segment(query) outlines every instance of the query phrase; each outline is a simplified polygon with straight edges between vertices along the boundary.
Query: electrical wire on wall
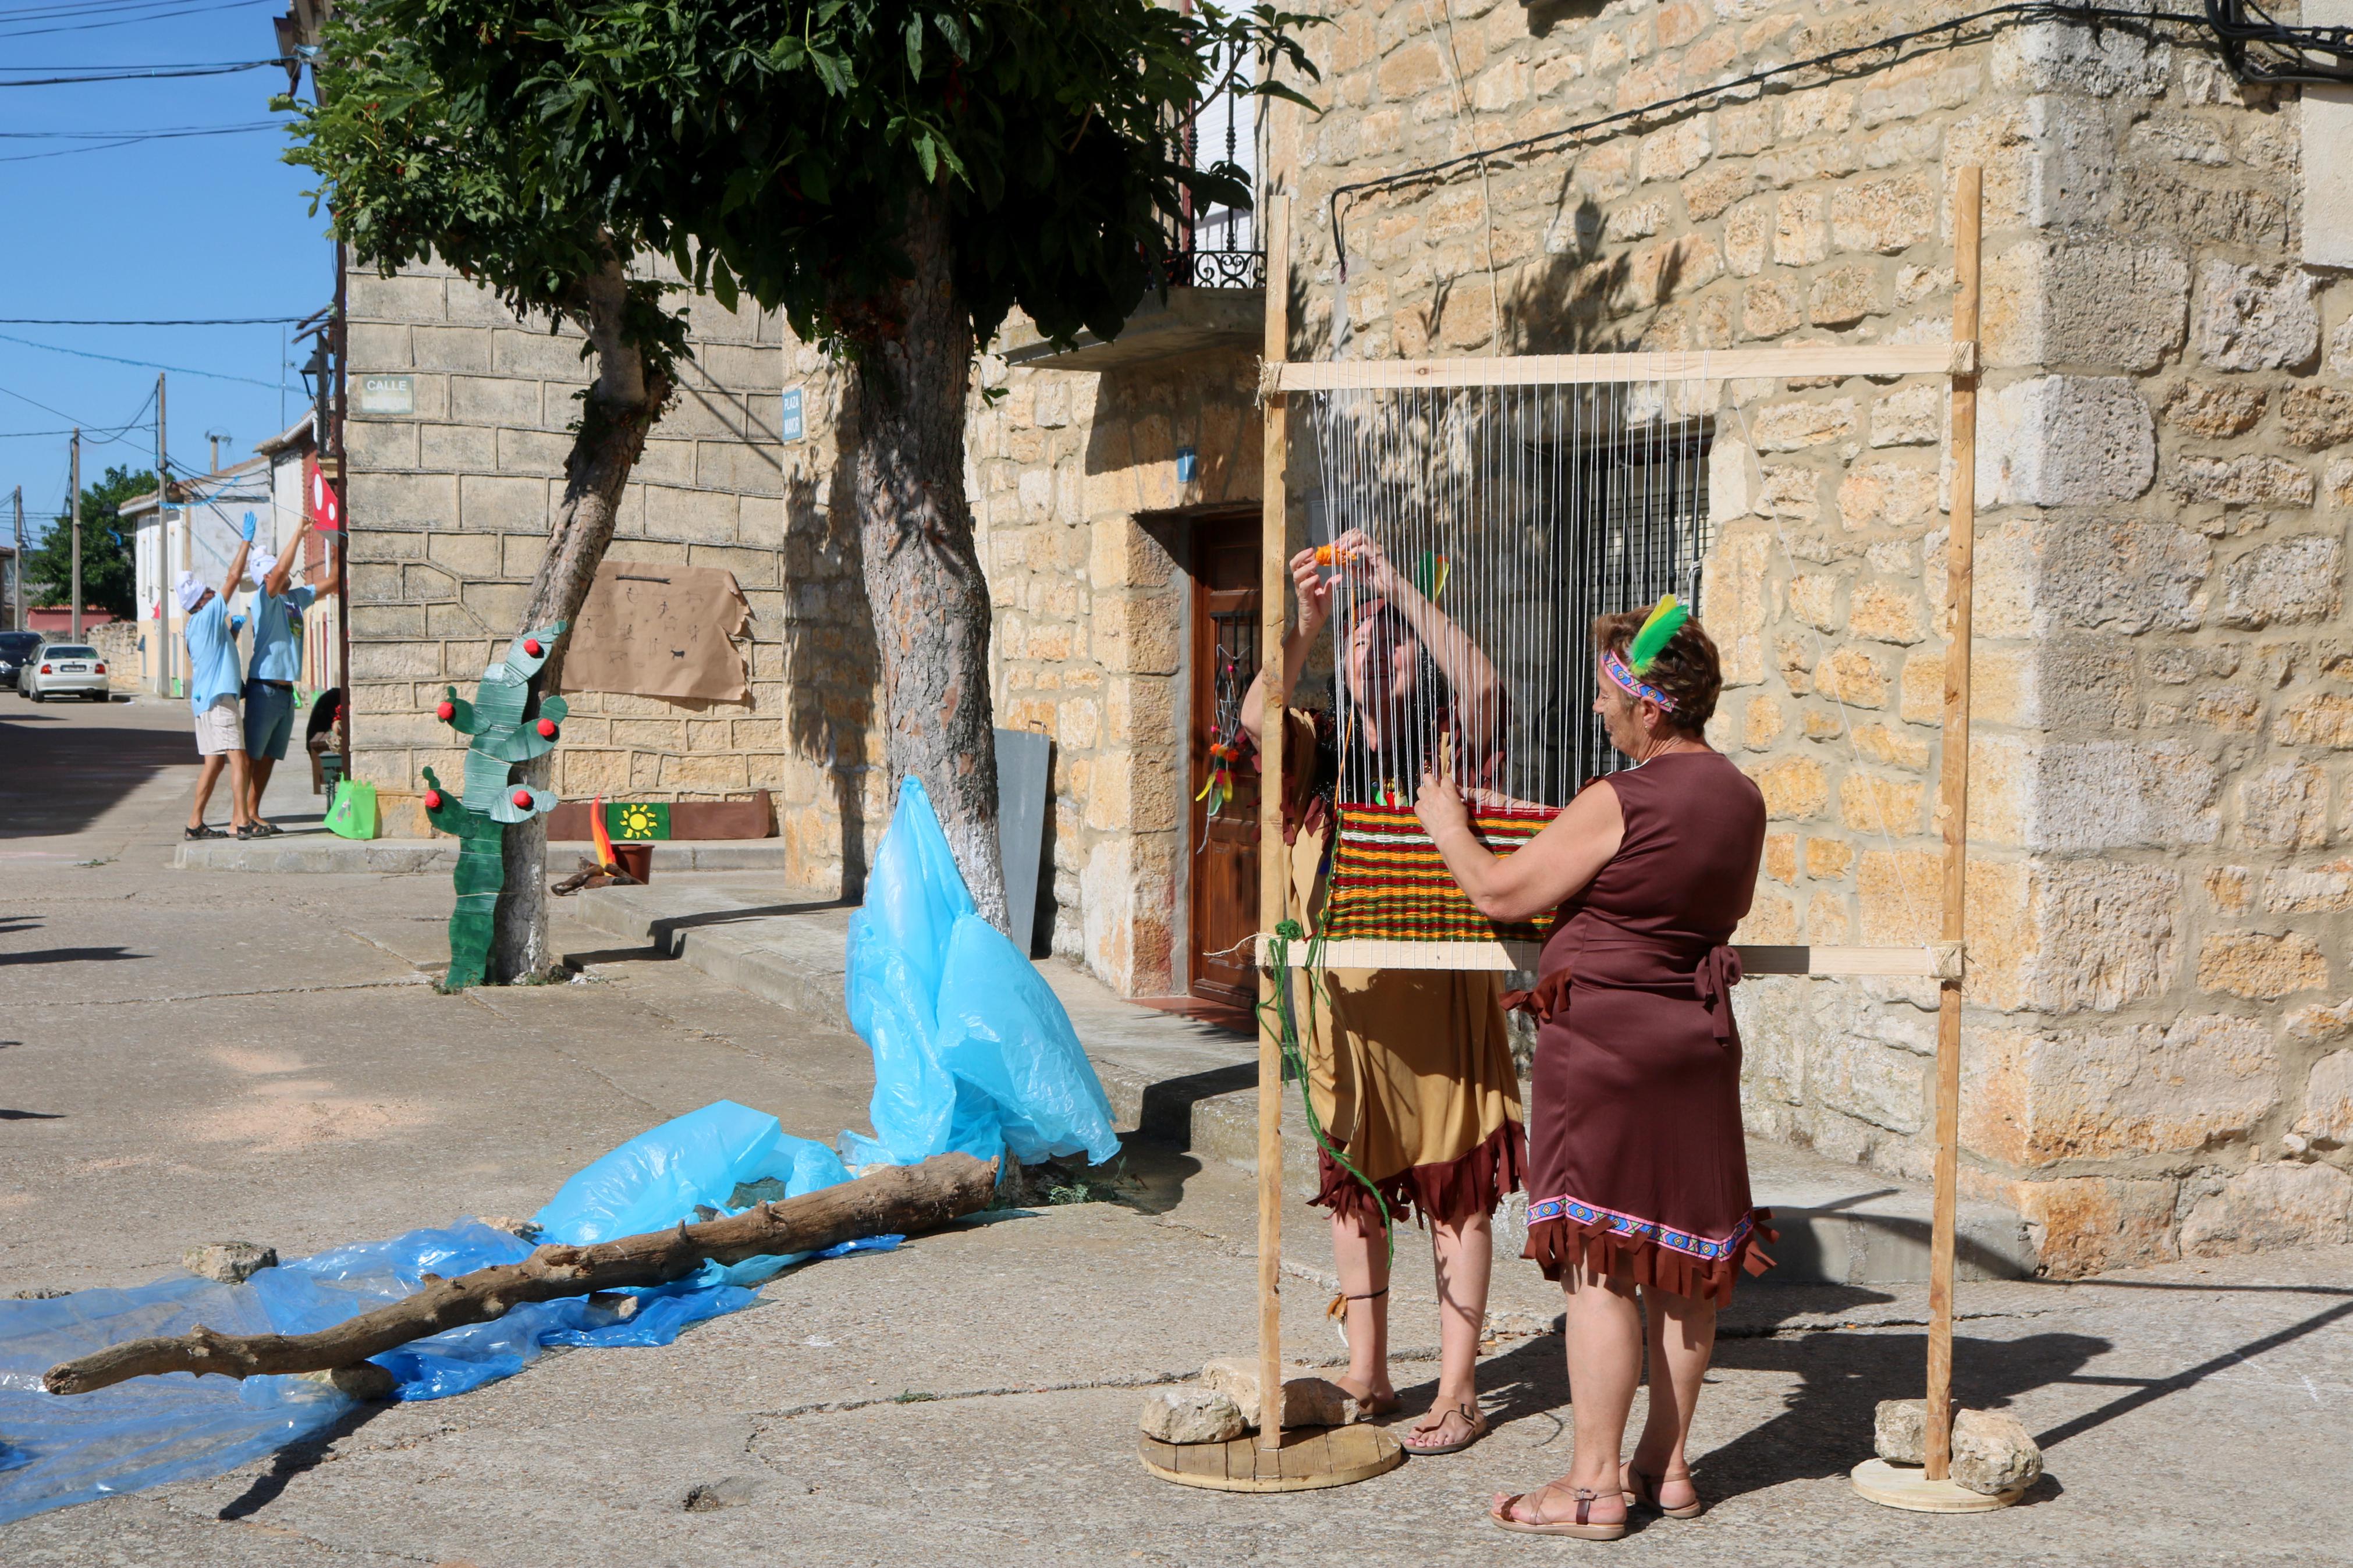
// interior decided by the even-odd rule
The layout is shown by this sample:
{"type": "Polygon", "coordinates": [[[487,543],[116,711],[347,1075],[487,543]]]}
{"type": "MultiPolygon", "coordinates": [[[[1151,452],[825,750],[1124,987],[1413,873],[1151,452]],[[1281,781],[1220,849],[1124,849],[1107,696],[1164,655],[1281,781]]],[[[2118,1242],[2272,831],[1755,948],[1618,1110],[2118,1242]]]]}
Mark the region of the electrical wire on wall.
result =
{"type": "Polygon", "coordinates": [[[1595,132],[1732,100],[1746,100],[1804,73],[1820,71],[1829,79],[1870,74],[1901,63],[1911,45],[1934,43],[1941,48],[1967,40],[1960,36],[1981,25],[2041,21],[2072,21],[2134,27],[2162,26],[2195,28],[2221,52],[2222,46],[2203,13],[2147,12],[2026,0],[1983,9],[1901,33],[1765,68],[1743,76],[1486,149],[1334,188],[1330,205],[1336,268],[1345,279],[1347,263],[1345,228],[1347,206],[1375,195],[1416,184],[1436,183],[1476,166],[1483,176],[1495,161],[1521,154],[1562,151],[1595,132]]]}

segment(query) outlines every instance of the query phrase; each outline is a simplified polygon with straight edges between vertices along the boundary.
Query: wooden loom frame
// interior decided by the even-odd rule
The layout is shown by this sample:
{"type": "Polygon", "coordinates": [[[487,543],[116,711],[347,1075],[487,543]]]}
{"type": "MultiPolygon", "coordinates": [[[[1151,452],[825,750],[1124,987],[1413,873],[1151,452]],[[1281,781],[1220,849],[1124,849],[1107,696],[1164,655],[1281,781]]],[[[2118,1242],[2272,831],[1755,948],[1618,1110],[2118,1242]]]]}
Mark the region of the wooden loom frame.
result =
{"type": "MultiPolygon", "coordinates": [[[[1915,976],[1939,981],[1925,1477],[1867,1477],[1876,1459],[1857,1468],[1856,1486],[1873,1500],[1935,1512],[1996,1507],[2015,1500],[1965,1493],[1948,1479],[1965,896],[1982,201],[1981,169],[1957,169],[1952,204],[1956,283],[1949,343],[1824,345],[1704,353],[1687,352],[1471,360],[1289,362],[1289,198],[1270,195],[1262,389],[1264,394],[1262,640],[1268,704],[1278,714],[1291,695],[1283,652],[1289,605],[1288,525],[1289,393],[1351,387],[1478,385],[1697,376],[1717,379],[1943,374],[1949,378],[1951,467],[1947,601],[1952,622],[1946,660],[1936,822],[1942,839],[1942,942],[1912,947],[1740,947],[1744,969],[1754,974],[1915,976]]],[[[1262,1474],[1278,1468],[1282,1451],[1280,1337],[1282,1063],[1273,1009],[1278,977],[1265,959],[1269,934],[1286,918],[1290,881],[1282,833],[1283,724],[1263,727],[1260,830],[1261,910],[1259,1068],[1259,1383],[1265,1418],[1257,1439],[1262,1474]]],[[[1324,944],[1319,960],[1329,967],[1390,967],[1409,955],[1420,968],[1524,968],[1527,944],[1341,942],[1324,944]],[[1466,949],[1449,963],[1431,949],[1466,949]]],[[[1304,963],[1303,943],[1292,943],[1293,964],[1304,963]]]]}

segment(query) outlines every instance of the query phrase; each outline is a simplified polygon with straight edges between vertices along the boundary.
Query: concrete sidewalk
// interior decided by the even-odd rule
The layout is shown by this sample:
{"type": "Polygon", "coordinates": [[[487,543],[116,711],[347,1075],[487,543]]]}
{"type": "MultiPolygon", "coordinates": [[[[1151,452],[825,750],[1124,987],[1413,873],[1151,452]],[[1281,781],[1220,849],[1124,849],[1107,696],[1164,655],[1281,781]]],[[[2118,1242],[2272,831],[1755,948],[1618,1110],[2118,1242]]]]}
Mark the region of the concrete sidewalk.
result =
{"type": "MultiPolygon", "coordinates": [[[[676,879],[659,875],[648,888],[607,888],[578,896],[577,919],[628,945],[646,944],[722,981],[834,1029],[848,1030],[843,986],[848,905],[776,901],[754,878],[676,879]]],[[[1039,964],[1069,1014],[1123,1124],[1177,1149],[1254,1171],[1257,1151],[1255,1042],[1217,1026],[1124,1001],[1076,965],[1050,959],[1039,964]]],[[[1931,1194],[1926,1188],[1754,1138],[1748,1151],[1757,1203],[1774,1210],[1779,1280],[1850,1284],[1899,1283],[1926,1279],[1931,1194]]],[[[1957,1269],[1964,1279],[2033,1274],[2036,1258],[2021,1218],[1998,1205],[1961,1205],[1957,1269]]],[[[1300,1104],[1289,1098],[1285,1113],[1285,1176],[1293,1185],[1314,1183],[1316,1152],[1300,1104]]],[[[1525,1238],[1525,1197],[1517,1197],[1498,1218],[1498,1252],[1514,1257],[1525,1238]]]]}
{"type": "MultiPolygon", "coordinates": [[[[1254,1179],[1208,1145],[1208,1096],[1188,1102],[1204,1152],[1134,1141],[1125,1200],[1002,1213],[899,1249],[807,1267],[765,1288],[758,1304],[652,1351],[552,1352],[523,1374],[454,1400],[362,1409],[323,1440],[208,1479],[126,1494],[0,1526],[5,1568],[689,1568],[788,1562],[796,1568],[1396,1563],[1567,1563],[1581,1546],[1503,1536],[1482,1519],[1487,1495],[1560,1475],[1572,1447],[1555,1294],[1524,1263],[1499,1260],[1481,1387],[1495,1432],[1474,1448],[1334,1492],[1250,1499],[1155,1482],[1134,1458],[1137,1391],[1255,1343],[1254,1179]]],[[[124,1285],[171,1275],[188,1244],[242,1237],[298,1255],[474,1214],[529,1214],[578,1167],[645,1127],[724,1096],[763,1108],[804,1137],[863,1124],[873,1074],[857,1038],[578,920],[583,900],[560,900],[556,941],[583,963],[577,984],[436,994],[450,889],[439,876],[240,876],[172,868],[192,769],[185,704],[0,710],[0,1292],[124,1285]]],[[[1890,1513],[1858,1499],[1843,1476],[1870,1448],[1872,1403],[1920,1391],[1926,1291],[1915,1283],[1744,1286],[1725,1317],[1693,1439],[1704,1519],[1649,1521],[1607,1552],[1611,1563],[1675,1567],[2302,1568],[2343,1560],[2353,1531],[2353,1247],[2179,1264],[2081,1282],[1984,1279],[1960,1290],[1956,1390],[1964,1405],[2014,1413],[2045,1447],[2050,1474],[2018,1509],[1958,1520],[1890,1513]]],[[[1295,1359],[1330,1361],[1343,1351],[1324,1317],[1329,1232],[1296,1200],[1283,1206],[1283,1343],[1295,1359]]],[[[1391,1301],[1403,1423],[1434,1395],[1435,1290],[1416,1235],[1404,1232],[1391,1301]]],[[[1239,1042],[1162,1037],[1156,1082],[1183,1081],[1184,1050],[1230,1068],[1239,1042]]]]}

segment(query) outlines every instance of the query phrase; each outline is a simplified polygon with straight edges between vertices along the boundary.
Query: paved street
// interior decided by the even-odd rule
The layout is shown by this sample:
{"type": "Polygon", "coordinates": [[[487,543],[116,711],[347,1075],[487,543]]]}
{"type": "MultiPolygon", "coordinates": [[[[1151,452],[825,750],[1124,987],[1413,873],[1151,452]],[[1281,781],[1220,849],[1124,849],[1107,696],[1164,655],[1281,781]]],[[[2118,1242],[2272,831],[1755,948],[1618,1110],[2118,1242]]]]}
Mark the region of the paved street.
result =
{"type": "MultiPolygon", "coordinates": [[[[0,1563],[264,1564],[904,1563],[1548,1562],[1568,1552],[1655,1563],[2313,1564],[2353,1556],[2353,1258],[2345,1250],[2173,1266],[2066,1286],[2029,1281],[1967,1286],[1957,1352],[1961,1402],[2015,1412],[2045,1447],[2050,1473],[2019,1509],[1956,1520],[1889,1513],[1854,1497],[1842,1472],[1869,1451],[1873,1402],[1918,1392],[1924,1303],[1915,1288],[1745,1288],[1698,1419],[1697,1481],[1713,1509],[1699,1521],[1656,1521],[1612,1548],[1504,1536],[1480,1518],[1488,1492],[1527,1487],[1567,1468],[1566,1393],[1556,1334],[1503,1334],[1482,1374],[1498,1431],[1473,1450],[1336,1491],[1264,1499],[1190,1491],[1150,1479],[1133,1458],[1137,1390],[1252,1345],[1251,1190],[1244,1172],[1139,1145],[1131,1200],[1012,1212],[882,1254],[815,1265],[767,1286],[761,1303],[657,1350],[556,1352],[514,1379],[452,1400],[362,1410],[322,1443],[223,1476],[64,1510],[0,1528],[0,1563]],[[725,1506],[687,1510],[698,1486],[725,1506]]],[[[171,1274],[191,1242],[249,1237],[291,1256],[474,1214],[529,1214],[578,1165],[652,1123],[725,1096],[776,1112],[788,1131],[822,1139],[862,1121],[871,1076],[859,1041],[581,926],[559,931],[584,975],[574,984],[437,995],[448,888],[436,876],[237,874],[170,868],[194,768],[182,703],[36,707],[0,700],[0,1292],[136,1283],[171,1274]]],[[[1339,1351],[1321,1316],[1329,1249],[1297,1206],[1288,1230],[1290,1342],[1307,1359],[1339,1351]]],[[[1398,1340],[1418,1356],[1435,1340],[1428,1275],[1416,1265],[1398,1277],[1398,1340]]],[[[1518,1261],[1503,1264],[1497,1309],[1546,1310],[1545,1290],[1518,1261]]],[[[298,758],[283,771],[283,820],[317,812],[298,758]]],[[[1415,1414],[1435,1367],[1415,1360],[1398,1369],[1415,1414]]]]}

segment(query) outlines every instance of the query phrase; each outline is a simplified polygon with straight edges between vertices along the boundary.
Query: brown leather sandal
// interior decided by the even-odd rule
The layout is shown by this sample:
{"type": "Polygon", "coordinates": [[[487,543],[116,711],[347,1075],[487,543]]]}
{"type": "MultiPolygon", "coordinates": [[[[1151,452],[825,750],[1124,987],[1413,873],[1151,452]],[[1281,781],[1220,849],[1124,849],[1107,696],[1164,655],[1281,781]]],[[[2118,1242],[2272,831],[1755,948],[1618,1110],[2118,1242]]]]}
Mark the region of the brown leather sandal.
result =
{"type": "Polygon", "coordinates": [[[1704,1504],[1695,1497],[1690,1503],[1669,1507],[1660,1500],[1661,1490],[1667,1478],[1641,1472],[1629,1462],[1622,1466],[1624,1481],[1623,1495],[1630,1509],[1638,1506],[1652,1510],[1669,1518],[1690,1519],[1699,1517],[1704,1510],[1704,1504]]]}
{"type": "Polygon", "coordinates": [[[1416,1422],[1401,1444],[1407,1453],[1414,1457],[1434,1457],[1459,1453],[1468,1448],[1488,1435],[1490,1426],[1475,1402],[1464,1402],[1440,1409],[1434,1409],[1420,1422],[1416,1422]],[[1442,1431],[1448,1419],[1460,1415],[1468,1428],[1468,1435],[1458,1441],[1426,1445],[1416,1444],[1412,1439],[1417,1435],[1442,1431]]]}
{"type": "Polygon", "coordinates": [[[1549,1521],[1543,1519],[1541,1499],[1562,1483],[1552,1482],[1528,1494],[1495,1494],[1489,1516],[1498,1527],[1516,1532],[1599,1541],[1614,1541],[1625,1537],[1628,1528],[1624,1521],[1594,1522],[1590,1519],[1591,1506],[1602,1494],[1582,1488],[1566,1488],[1577,1501],[1571,1520],[1549,1521]],[[1513,1517],[1514,1510],[1525,1501],[1530,1502],[1530,1510],[1538,1516],[1531,1521],[1513,1517]]]}

